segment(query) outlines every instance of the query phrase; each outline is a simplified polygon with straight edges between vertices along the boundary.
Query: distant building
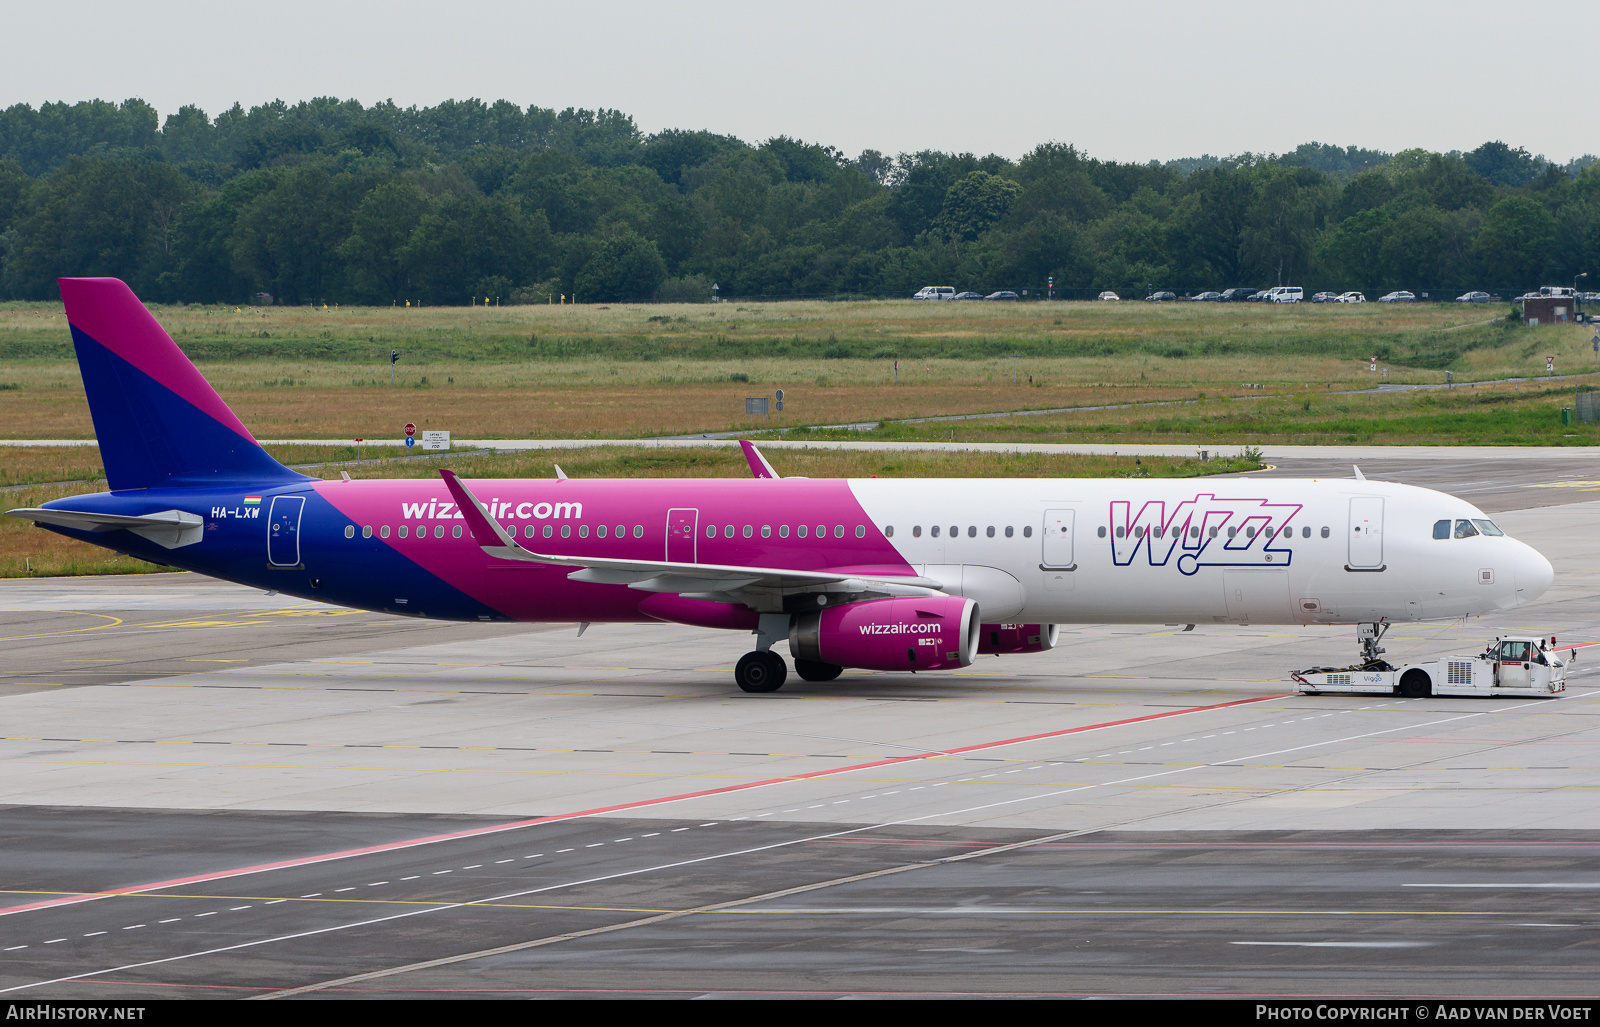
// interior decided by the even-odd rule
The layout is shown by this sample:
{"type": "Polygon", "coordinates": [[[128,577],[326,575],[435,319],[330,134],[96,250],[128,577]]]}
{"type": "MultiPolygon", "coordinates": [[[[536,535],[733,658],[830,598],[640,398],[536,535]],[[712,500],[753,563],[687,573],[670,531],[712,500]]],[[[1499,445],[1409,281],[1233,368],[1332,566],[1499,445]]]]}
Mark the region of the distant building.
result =
{"type": "Polygon", "coordinates": [[[1525,323],[1529,325],[1548,325],[1569,323],[1575,320],[1576,297],[1568,296],[1529,296],[1522,299],[1522,315],[1525,323]]]}

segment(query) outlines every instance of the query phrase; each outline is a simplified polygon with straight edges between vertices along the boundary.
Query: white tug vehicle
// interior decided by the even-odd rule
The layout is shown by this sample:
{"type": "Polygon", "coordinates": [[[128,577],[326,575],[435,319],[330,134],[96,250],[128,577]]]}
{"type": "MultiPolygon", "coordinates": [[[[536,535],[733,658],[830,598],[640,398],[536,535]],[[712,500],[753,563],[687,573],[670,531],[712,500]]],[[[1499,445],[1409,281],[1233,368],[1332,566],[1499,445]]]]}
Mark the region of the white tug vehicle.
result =
{"type": "Polygon", "coordinates": [[[1511,696],[1554,699],[1564,693],[1567,666],[1576,656],[1575,646],[1556,648],[1555,638],[1504,636],[1492,640],[1481,654],[1447,656],[1430,662],[1394,665],[1380,658],[1385,651],[1376,644],[1389,627],[1388,623],[1358,625],[1363,657],[1358,665],[1342,668],[1319,667],[1289,674],[1299,692],[1307,695],[1330,694],[1396,694],[1411,698],[1434,696],[1511,696]]]}

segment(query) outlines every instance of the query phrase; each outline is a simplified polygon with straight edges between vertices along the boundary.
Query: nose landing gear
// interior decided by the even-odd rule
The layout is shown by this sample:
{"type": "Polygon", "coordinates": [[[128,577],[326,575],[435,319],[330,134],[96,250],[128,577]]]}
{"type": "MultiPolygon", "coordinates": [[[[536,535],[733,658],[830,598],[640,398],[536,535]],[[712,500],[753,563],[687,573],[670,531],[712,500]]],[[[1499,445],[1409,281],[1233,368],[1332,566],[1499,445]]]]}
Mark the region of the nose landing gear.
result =
{"type": "Polygon", "coordinates": [[[1387,651],[1377,644],[1391,625],[1385,621],[1358,623],[1358,637],[1361,647],[1361,665],[1362,669],[1383,670],[1391,669],[1387,662],[1380,659],[1381,655],[1387,651]]]}

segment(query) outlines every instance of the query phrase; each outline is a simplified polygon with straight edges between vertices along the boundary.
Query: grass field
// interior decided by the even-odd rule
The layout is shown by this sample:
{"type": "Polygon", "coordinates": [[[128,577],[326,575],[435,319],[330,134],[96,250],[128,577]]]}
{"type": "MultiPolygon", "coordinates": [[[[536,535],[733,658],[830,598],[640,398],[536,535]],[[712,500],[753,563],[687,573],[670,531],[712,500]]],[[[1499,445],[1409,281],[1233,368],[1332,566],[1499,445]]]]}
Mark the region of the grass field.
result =
{"type": "MultiPolygon", "coordinates": [[[[1249,457],[1208,461],[1078,456],[908,452],[877,453],[782,449],[767,454],[781,474],[814,477],[1181,477],[1254,469],[1259,463],[1249,457]]],[[[470,479],[498,477],[553,478],[556,462],[572,477],[746,477],[750,472],[738,448],[658,448],[607,446],[593,449],[464,455],[442,461],[470,479]]],[[[164,569],[57,535],[18,518],[0,517],[0,577],[145,572],[164,569]]],[[[30,454],[32,472],[39,481],[59,481],[67,469],[87,469],[99,476],[98,450],[90,447],[4,447],[0,454],[7,459],[19,452],[30,454]]],[[[398,458],[370,460],[355,466],[332,465],[307,469],[313,476],[335,478],[342,469],[355,478],[436,477],[440,461],[398,458]]],[[[52,499],[104,490],[103,481],[78,485],[13,488],[0,493],[0,509],[36,507],[52,499]]],[[[323,447],[272,447],[275,457],[299,465],[317,459],[345,460],[355,453],[323,447]]]]}
{"type": "MultiPolygon", "coordinates": [[[[1545,355],[1556,356],[1559,370],[1594,367],[1589,330],[1579,326],[1531,329],[1507,322],[1501,307],[1093,303],[965,304],[892,302],[398,309],[157,307],[154,312],[256,434],[265,438],[395,437],[406,421],[468,437],[634,437],[742,429],[744,397],[786,390],[783,425],[812,425],[948,414],[1237,396],[1297,395],[1371,386],[1368,358],[1377,355],[1391,383],[1439,383],[1448,368],[1462,381],[1543,374],[1545,355]],[[403,352],[395,386],[389,385],[389,349],[403,352]]],[[[93,434],[59,304],[0,304],[0,438],[88,438],[93,434]]],[[[1054,430],[1065,439],[1084,437],[1072,418],[1103,419],[1095,414],[1066,417],[1054,430]]],[[[1206,418],[1207,431],[1258,430],[1223,418],[1206,418]]],[[[1122,438],[1124,422],[1106,418],[1107,432],[1122,438]]],[[[1381,398],[1396,410],[1409,401],[1381,398]]]]}

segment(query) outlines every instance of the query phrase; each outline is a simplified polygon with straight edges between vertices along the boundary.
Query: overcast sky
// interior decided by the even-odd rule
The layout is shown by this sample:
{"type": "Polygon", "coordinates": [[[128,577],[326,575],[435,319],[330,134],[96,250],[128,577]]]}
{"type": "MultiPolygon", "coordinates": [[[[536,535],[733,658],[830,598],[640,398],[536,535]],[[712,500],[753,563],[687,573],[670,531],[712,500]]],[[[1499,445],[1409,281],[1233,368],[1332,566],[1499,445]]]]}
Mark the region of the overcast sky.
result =
{"type": "Polygon", "coordinates": [[[972,2],[614,2],[281,2],[243,5],[153,0],[89,1],[61,7],[6,1],[3,25],[8,44],[0,69],[0,105],[140,97],[166,115],[191,102],[214,114],[236,102],[296,101],[324,95],[429,107],[447,98],[509,99],[523,106],[613,108],[629,113],[646,134],[666,128],[707,129],[756,142],[781,133],[845,150],[994,152],[1014,159],[1044,141],[1071,142],[1094,157],[1126,161],[1288,150],[1307,140],[1380,149],[1467,150],[1495,138],[1560,162],[1600,148],[1594,128],[1597,62],[1594,0],[1298,3],[1291,0],[972,2]]]}

